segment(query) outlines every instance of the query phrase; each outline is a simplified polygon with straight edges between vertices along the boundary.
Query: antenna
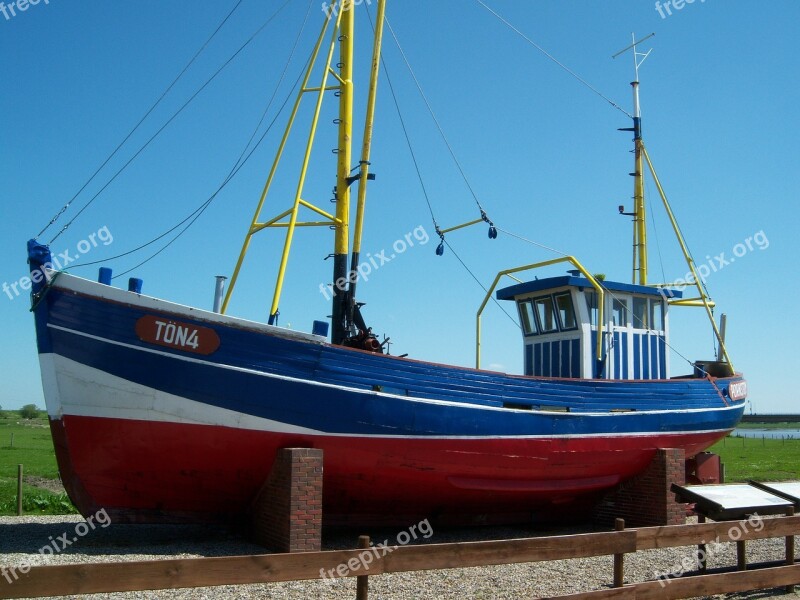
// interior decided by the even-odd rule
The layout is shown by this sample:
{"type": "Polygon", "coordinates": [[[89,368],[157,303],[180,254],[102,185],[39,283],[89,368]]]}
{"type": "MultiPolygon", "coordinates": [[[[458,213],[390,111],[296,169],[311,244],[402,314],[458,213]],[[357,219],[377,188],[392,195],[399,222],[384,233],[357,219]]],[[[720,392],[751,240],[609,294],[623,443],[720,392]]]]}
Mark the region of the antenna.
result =
{"type": "Polygon", "coordinates": [[[644,37],[637,41],[634,34],[632,32],[632,44],[613,55],[612,56],[612,60],[631,49],[633,49],[636,80],[638,82],[639,78],[638,73],[639,69],[649,55],[652,51],[652,49],[644,53],[639,52],[636,50],[636,46],[641,43],[656,35],[652,33],[644,37]]]}

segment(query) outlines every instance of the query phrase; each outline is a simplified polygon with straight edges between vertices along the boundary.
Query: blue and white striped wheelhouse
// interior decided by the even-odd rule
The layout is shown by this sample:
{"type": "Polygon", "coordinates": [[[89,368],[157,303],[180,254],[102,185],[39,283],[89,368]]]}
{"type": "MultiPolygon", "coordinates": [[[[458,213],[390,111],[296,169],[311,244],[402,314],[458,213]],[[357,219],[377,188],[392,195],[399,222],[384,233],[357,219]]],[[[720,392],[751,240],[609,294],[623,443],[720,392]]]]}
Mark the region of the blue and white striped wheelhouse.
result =
{"type": "Polygon", "coordinates": [[[563,276],[531,281],[502,289],[497,292],[497,299],[514,301],[518,308],[524,343],[524,374],[530,376],[573,378],[579,379],[652,380],[670,379],[669,348],[669,299],[682,297],[681,292],[638,285],[604,281],[605,297],[603,332],[603,359],[599,364],[596,350],[598,330],[598,295],[588,280],[578,276],[563,276]]]}

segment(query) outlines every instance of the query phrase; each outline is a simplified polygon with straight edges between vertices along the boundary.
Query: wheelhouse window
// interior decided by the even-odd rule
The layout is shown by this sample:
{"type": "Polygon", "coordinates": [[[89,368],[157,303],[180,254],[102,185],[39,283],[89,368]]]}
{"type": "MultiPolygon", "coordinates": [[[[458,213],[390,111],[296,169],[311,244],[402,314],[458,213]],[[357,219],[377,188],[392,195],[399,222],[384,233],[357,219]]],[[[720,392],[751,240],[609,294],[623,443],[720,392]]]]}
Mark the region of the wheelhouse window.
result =
{"type": "Polygon", "coordinates": [[[534,299],[535,310],[538,320],[539,329],[541,333],[548,333],[557,331],[558,327],[553,300],[550,296],[534,299]]]}
{"type": "Polygon", "coordinates": [[[528,300],[519,302],[519,309],[523,330],[525,335],[536,335],[538,332],[533,306],[531,300],[528,300]]]}
{"type": "Polygon", "coordinates": [[[577,328],[575,313],[571,295],[569,292],[555,296],[556,305],[560,323],[562,330],[569,330],[577,328]]]}
{"type": "Polygon", "coordinates": [[[639,297],[633,297],[633,327],[639,329],[650,329],[650,316],[647,298],[639,297]]]}
{"type": "Polygon", "coordinates": [[[664,309],[662,300],[651,299],[651,327],[655,330],[660,331],[664,331],[664,309]]]}
{"type": "Polygon", "coordinates": [[[596,327],[598,324],[598,317],[599,313],[598,308],[598,296],[596,292],[588,290],[584,292],[586,300],[588,310],[589,314],[589,320],[591,325],[596,327]]]}
{"type": "Polygon", "coordinates": [[[612,310],[613,322],[615,326],[622,327],[627,327],[628,323],[628,310],[626,302],[624,299],[621,300],[614,297],[613,301],[612,310]]]}

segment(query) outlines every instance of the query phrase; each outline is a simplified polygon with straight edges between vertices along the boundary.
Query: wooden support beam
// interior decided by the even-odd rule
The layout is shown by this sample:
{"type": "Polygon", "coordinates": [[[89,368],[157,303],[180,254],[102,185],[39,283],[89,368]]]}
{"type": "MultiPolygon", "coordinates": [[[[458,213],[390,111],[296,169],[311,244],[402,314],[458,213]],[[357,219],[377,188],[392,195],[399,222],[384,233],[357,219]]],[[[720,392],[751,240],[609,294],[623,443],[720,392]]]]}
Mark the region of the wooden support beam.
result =
{"type": "Polygon", "coordinates": [[[626,586],[621,588],[614,588],[601,590],[547,598],[541,600],[636,600],[636,590],[634,586],[626,586]]]}
{"type": "Polygon", "coordinates": [[[765,539],[777,537],[784,537],[800,530],[800,516],[772,519],[761,519],[758,531],[749,521],[739,521],[721,522],[660,527],[650,527],[637,529],[637,550],[643,550],[693,545],[698,543],[698,538],[708,541],[715,540],[719,536],[719,542],[743,540],[765,539]],[[731,532],[738,529],[740,535],[734,540],[731,536],[731,532]]]}
{"type": "Polygon", "coordinates": [[[17,516],[22,516],[23,512],[23,465],[19,463],[18,467],[17,490],[17,516]]]}
{"type": "MultiPolygon", "coordinates": [[[[368,575],[362,575],[357,577],[357,587],[356,600],[368,600],[369,590],[369,582],[368,575]]],[[[362,549],[370,549],[370,536],[360,536],[358,547],[362,549]]]]}
{"type": "Polygon", "coordinates": [[[737,567],[739,571],[747,571],[746,548],[746,541],[736,541],[737,553],[737,567]]]}
{"type": "MultiPolygon", "coordinates": [[[[0,599],[133,591],[187,588],[226,585],[237,585],[319,579],[329,571],[336,572],[337,567],[359,557],[361,550],[301,553],[182,559],[31,567],[28,573],[9,574],[13,582],[7,583],[5,578],[0,578],[0,599]]],[[[369,567],[372,574],[382,573],[382,563],[377,561],[369,567]]]]}
{"type": "MultiPolygon", "coordinates": [[[[698,561],[699,569],[701,573],[707,573],[707,545],[704,543],[700,543],[698,546],[698,561]]],[[[698,514],[698,524],[702,524],[706,522],[706,518],[703,514],[698,514]]]]}
{"type": "MultiPolygon", "coordinates": [[[[614,556],[614,588],[622,588],[624,584],[624,563],[625,555],[622,553],[616,553],[614,556]]],[[[623,531],[625,528],[625,520],[618,517],[615,521],[615,531],[623,531]]]]}
{"type": "Polygon", "coordinates": [[[410,546],[370,547],[366,536],[359,541],[361,548],[352,550],[282,554],[30,567],[25,573],[11,565],[5,565],[0,582],[0,599],[202,587],[350,577],[356,577],[366,600],[366,576],[386,573],[459,568],[626,554],[642,549],[678,546],[695,546],[700,542],[718,539],[726,541],[787,537],[786,566],[665,579],[625,586],[622,580],[624,561],[615,561],[615,588],[569,596],[573,599],[620,599],[663,600],[800,585],[800,564],[794,564],[794,536],[800,529],[800,517],[790,516],[751,523],[747,521],[690,525],[539,538],[410,546]]]}
{"type": "Polygon", "coordinates": [[[677,600],[683,598],[710,596],[721,594],[774,588],[800,582],[800,565],[796,565],[756,570],[732,572],[718,574],[678,578],[665,581],[655,581],[634,585],[636,600],[677,600]]]}
{"type": "Polygon", "coordinates": [[[444,569],[557,560],[635,552],[636,534],[634,530],[622,532],[598,533],[484,542],[470,542],[401,547],[382,558],[384,572],[395,572],[444,569]]]}
{"type": "MultiPolygon", "coordinates": [[[[786,535],[786,565],[791,566],[795,564],[795,535],[786,535]]],[[[786,593],[791,594],[795,592],[795,584],[790,584],[785,589],[786,593]]],[[[790,517],[794,516],[795,512],[795,507],[794,506],[787,508],[787,516],[790,517]]]]}

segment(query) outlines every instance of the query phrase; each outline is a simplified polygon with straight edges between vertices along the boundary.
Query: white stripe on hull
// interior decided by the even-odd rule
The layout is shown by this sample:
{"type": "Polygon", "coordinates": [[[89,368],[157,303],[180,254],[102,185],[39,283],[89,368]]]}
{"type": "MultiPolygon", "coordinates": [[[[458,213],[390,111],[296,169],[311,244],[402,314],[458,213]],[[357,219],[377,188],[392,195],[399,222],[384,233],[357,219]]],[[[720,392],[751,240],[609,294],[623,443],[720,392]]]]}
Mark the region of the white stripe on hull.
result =
{"type": "Polygon", "coordinates": [[[652,432],[583,434],[575,435],[479,436],[413,436],[369,434],[331,433],[300,427],[207,404],[164,392],[124,379],[56,354],[40,354],[40,360],[48,412],[52,419],[59,419],[64,415],[160,422],[223,427],[289,434],[341,437],[417,439],[550,439],[558,438],[660,436],[709,433],[717,430],[678,432],[652,432]]]}
{"type": "Polygon", "coordinates": [[[281,433],[321,435],[319,431],[294,426],[195,401],[138,384],[55,354],[44,354],[39,358],[51,364],[55,374],[49,392],[47,383],[45,388],[48,399],[48,412],[52,418],[60,418],[61,414],[79,416],[218,426],[281,433]],[[49,397],[54,390],[60,410],[55,415],[50,411],[49,397]]]}

